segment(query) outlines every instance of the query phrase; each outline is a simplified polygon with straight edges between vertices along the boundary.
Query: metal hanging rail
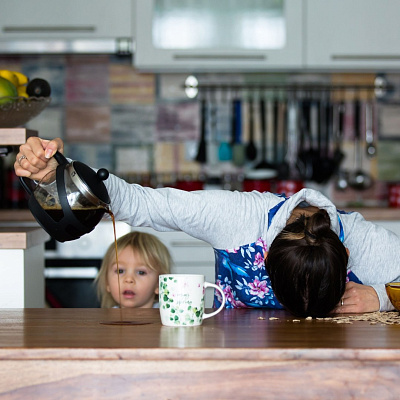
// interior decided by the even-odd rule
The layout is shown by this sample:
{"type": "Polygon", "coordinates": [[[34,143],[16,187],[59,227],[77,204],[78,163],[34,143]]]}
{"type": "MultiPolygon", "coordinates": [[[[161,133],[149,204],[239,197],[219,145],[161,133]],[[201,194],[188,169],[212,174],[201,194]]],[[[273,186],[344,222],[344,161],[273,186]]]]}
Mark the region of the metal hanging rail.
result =
{"type": "Polygon", "coordinates": [[[199,93],[203,92],[207,93],[218,92],[237,92],[246,91],[255,92],[276,91],[293,93],[302,92],[314,92],[353,91],[357,92],[362,91],[374,92],[375,96],[379,98],[383,97],[387,93],[395,90],[395,86],[387,83],[385,77],[377,76],[374,84],[350,84],[306,83],[239,83],[200,83],[195,79],[187,79],[184,85],[184,88],[189,97],[194,97],[199,93]]]}

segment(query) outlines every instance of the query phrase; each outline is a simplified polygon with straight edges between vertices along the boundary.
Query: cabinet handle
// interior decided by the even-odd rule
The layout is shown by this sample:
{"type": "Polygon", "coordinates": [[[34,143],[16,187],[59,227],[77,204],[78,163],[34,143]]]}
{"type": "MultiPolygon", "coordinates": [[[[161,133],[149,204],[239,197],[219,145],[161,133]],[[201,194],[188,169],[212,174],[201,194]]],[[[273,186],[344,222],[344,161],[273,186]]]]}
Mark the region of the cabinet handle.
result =
{"type": "Polygon", "coordinates": [[[59,33],[74,32],[79,32],[92,33],[96,31],[96,26],[5,26],[3,29],[3,33],[54,33],[61,32],[59,33]]]}
{"type": "Polygon", "coordinates": [[[225,60],[232,61],[257,61],[261,62],[267,60],[267,56],[262,54],[254,54],[244,55],[236,54],[238,55],[230,54],[222,54],[218,55],[204,54],[174,54],[173,57],[176,60],[190,61],[191,60],[214,60],[227,61],[225,60]]]}
{"type": "Polygon", "coordinates": [[[400,60],[400,55],[343,55],[337,54],[335,55],[331,55],[331,59],[335,61],[372,61],[376,60],[385,61],[396,61],[400,60]]]}

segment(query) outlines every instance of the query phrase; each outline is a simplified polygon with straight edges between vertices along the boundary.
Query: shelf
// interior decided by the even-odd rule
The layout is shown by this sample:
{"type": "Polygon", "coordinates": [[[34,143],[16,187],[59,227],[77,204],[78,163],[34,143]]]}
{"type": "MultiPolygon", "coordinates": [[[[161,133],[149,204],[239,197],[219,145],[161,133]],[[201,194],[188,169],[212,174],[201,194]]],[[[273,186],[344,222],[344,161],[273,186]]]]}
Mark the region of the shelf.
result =
{"type": "Polygon", "coordinates": [[[24,128],[0,128],[0,146],[13,145],[19,145],[24,144],[29,137],[38,135],[38,131],[24,128]]]}

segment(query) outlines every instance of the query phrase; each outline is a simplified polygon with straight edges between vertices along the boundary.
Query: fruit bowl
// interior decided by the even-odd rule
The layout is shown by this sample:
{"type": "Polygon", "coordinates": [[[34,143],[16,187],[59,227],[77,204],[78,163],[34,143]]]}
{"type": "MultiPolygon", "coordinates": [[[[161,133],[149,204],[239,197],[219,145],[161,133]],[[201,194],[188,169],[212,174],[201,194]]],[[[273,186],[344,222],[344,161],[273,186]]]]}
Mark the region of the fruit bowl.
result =
{"type": "MultiPolygon", "coordinates": [[[[14,100],[3,104],[0,103],[0,128],[13,128],[24,125],[42,112],[49,104],[51,100],[50,97],[17,97],[10,100],[14,100]]],[[[0,100],[5,100],[3,96],[0,100]]]]}

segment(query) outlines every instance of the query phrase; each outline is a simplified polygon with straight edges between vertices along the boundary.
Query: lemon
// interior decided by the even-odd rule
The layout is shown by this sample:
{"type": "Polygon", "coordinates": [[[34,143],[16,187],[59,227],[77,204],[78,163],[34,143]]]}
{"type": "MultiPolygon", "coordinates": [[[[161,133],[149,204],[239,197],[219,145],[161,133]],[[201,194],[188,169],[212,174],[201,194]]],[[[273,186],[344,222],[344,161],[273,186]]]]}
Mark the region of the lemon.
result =
{"type": "Polygon", "coordinates": [[[18,92],[16,86],[9,81],[8,79],[1,77],[0,78],[0,105],[15,101],[15,99],[14,98],[18,96],[18,92]]]}

